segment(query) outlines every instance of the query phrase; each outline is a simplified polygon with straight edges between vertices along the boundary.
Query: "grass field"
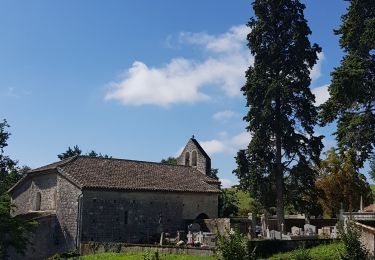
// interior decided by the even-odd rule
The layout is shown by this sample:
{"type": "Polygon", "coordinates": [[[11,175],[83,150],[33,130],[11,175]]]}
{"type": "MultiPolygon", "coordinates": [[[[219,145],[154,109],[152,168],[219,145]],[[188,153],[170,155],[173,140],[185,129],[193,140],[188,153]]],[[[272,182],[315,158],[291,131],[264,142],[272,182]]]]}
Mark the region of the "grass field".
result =
{"type": "Polygon", "coordinates": [[[267,259],[271,260],[304,259],[309,260],[307,259],[316,260],[333,260],[340,259],[340,254],[343,250],[344,246],[343,243],[331,243],[333,244],[322,245],[308,249],[299,249],[292,251],[284,253],[280,253],[275,255],[267,259]]]}
{"type": "MultiPolygon", "coordinates": [[[[88,255],[80,258],[78,259],[91,260],[108,260],[141,260],[145,260],[152,259],[152,253],[144,253],[140,252],[138,253],[104,253],[92,255],[88,255]]],[[[170,255],[160,254],[159,256],[161,260],[212,260],[216,259],[214,257],[200,256],[178,255],[170,255]]]]}

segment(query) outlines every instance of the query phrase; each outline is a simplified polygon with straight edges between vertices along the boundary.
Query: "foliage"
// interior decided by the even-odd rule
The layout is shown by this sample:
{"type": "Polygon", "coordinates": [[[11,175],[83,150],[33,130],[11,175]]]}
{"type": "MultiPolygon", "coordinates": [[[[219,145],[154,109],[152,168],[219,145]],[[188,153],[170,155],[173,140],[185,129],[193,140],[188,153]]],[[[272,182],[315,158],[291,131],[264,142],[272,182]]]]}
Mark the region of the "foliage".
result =
{"type": "Polygon", "coordinates": [[[316,186],[323,191],[319,201],[324,211],[324,215],[334,217],[339,211],[342,203],[346,211],[358,210],[360,205],[360,197],[362,196],[364,205],[369,205],[373,201],[371,189],[364,175],[357,172],[352,160],[351,154],[341,155],[337,154],[335,150],[332,148],[326,152],[326,159],[321,162],[319,172],[320,170],[320,175],[319,179],[316,183],[316,186]]]}
{"type": "Polygon", "coordinates": [[[320,245],[312,248],[306,249],[297,249],[289,252],[276,254],[266,259],[272,260],[301,259],[307,259],[322,260],[320,259],[329,260],[335,260],[339,259],[344,247],[343,243],[339,242],[341,243],[333,243],[324,245],[320,245]],[[304,257],[302,258],[299,257],[304,257]]]}
{"type": "Polygon", "coordinates": [[[246,153],[241,151],[237,156],[237,161],[245,161],[245,166],[239,165],[240,170],[235,172],[240,180],[240,186],[251,193],[251,195],[266,207],[271,206],[267,198],[276,198],[278,221],[279,227],[283,221],[284,215],[284,176],[293,173],[292,168],[297,165],[306,169],[310,167],[309,161],[318,161],[322,146],[321,137],[314,136],[314,127],[317,121],[317,113],[314,103],[315,99],[309,87],[311,81],[310,76],[310,71],[318,59],[317,54],[322,49],[316,44],[311,45],[308,37],[311,33],[303,14],[305,6],[297,0],[282,1],[264,0],[254,0],[253,7],[256,18],[251,18],[248,24],[252,31],[247,36],[249,48],[254,56],[254,65],[249,67],[246,73],[246,84],[241,88],[247,99],[247,104],[249,111],[244,118],[249,124],[247,130],[253,134],[246,153]]]}
{"type": "Polygon", "coordinates": [[[4,148],[8,146],[7,141],[11,134],[6,129],[10,127],[5,119],[0,124],[0,195],[4,193],[16,183],[22,176],[25,170],[30,169],[25,166],[22,168],[17,167],[17,161],[13,160],[8,156],[4,155],[4,148]]]}
{"type": "Polygon", "coordinates": [[[14,217],[16,218],[11,217],[11,210],[14,210],[14,205],[12,205],[9,195],[5,194],[0,195],[0,252],[0,259],[6,259],[6,252],[8,247],[13,247],[18,253],[23,254],[29,241],[28,235],[35,230],[37,223],[34,221],[27,221],[20,218],[14,217]]]}
{"type": "Polygon", "coordinates": [[[162,159],[161,162],[162,163],[173,165],[177,165],[177,159],[174,157],[169,157],[166,159],[162,159]]]}
{"type": "MultiPolygon", "coordinates": [[[[69,146],[67,150],[64,152],[56,156],[61,160],[63,160],[77,155],[81,155],[82,154],[82,150],[77,146],[79,145],[76,145],[72,148],[69,146]]],[[[86,153],[86,156],[97,157],[106,158],[110,158],[112,157],[105,154],[99,153],[98,153],[93,150],[89,151],[91,152],[86,153]]]]}
{"type": "Polygon", "coordinates": [[[143,258],[145,260],[161,260],[160,255],[159,257],[159,253],[158,251],[154,252],[147,251],[144,255],[143,258]]]}
{"type": "Polygon", "coordinates": [[[340,35],[340,46],[346,53],[345,57],[341,60],[341,64],[331,73],[332,81],[328,89],[331,97],[321,106],[321,122],[323,126],[337,119],[337,131],[335,134],[341,154],[345,151],[352,153],[355,166],[361,168],[364,162],[368,158],[374,147],[375,141],[375,1],[371,0],[347,0],[350,4],[348,12],[341,17],[342,23],[341,27],[335,31],[335,35],[340,35]]]}
{"type": "Polygon", "coordinates": [[[6,192],[21,178],[24,173],[30,169],[26,166],[20,167],[16,166],[18,162],[11,159],[4,154],[4,148],[8,146],[7,141],[11,134],[6,130],[9,126],[6,120],[3,120],[0,124],[0,235],[0,259],[6,258],[6,252],[8,247],[11,246],[19,253],[23,253],[28,243],[29,243],[28,238],[29,233],[33,231],[36,225],[35,222],[26,221],[18,218],[11,218],[11,211],[14,210],[14,205],[11,204],[11,200],[9,196],[6,192]]]}
{"type": "Polygon", "coordinates": [[[209,171],[208,176],[214,179],[219,180],[218,173],[218,169],[214,168],[211,168],[210,173],[209,171]]]}
{"type": "Polygon", "coordinates": [[[344,252],[340,254],[340,259],[345,260],[362,260],[369,259],[369,253],[361,243],[360,238],[361,234],[359,229],[354,222],[350,221],[348,221],[345,228],[343,222],[339,223],[339,229],[338,227],[340,237],[344,244],[344,252]]]}
{"type": "Polygon", "coordinates": [[[252,256],[254,254],[255,250],[254,250],[252,255],[249,254],[248,241],[247,237],[239,233],[237,226],[232,234],[227,230],[226,234],[222,234],[218,233],[217,238],[217,242],[216,246],[217,254],[218,259],[225,260],[241,260],[252,259],[252,256]]]}
{"type": "Polygon", "coordinates": [[[231,189],[223,189],[220,194],[219,197],[219,216],[222,217],[229,217],[236,216],[238,213],[239,209],[238,205],[239,201],[235,190],[231,189]]]}
{"type": "Polygon", "coordinates": [[[78,146],[79,145],[76,145],[72,148],[69,146],[67,150],[64,152],[56,156],[61,160],[63,160],[73,156],[80,155],[81,155],[82,152],[78,146]]]}
{"type": "Polygon", "coordinates": [[[369,173],[368,173],[372,180],[375,181],[375,153],[373,153],[370,158],[370,168],[369,173]]]}
{"type": "Polygon", "coordinates": [[[90,152],[86,154],[87,156],[94,157],[109,158],[110,158],[112,157],[106,154],[98,153],[93,150],[90,151],[90,152]]]}
{"type": "Polygon", "coordinates": [[[305,167],[305,163],[301,164],[298,163],[291,171],[290,177],[286,179],[286,195],[289,208],[289,214],[293,214],[304,213],[308,217],[312,215],[317,216],[322,215],[322,209],[321,205],[317,202],[323,191],[315,185],[318,175],[317,169],[311,165],[309,167],[305,167]]]}

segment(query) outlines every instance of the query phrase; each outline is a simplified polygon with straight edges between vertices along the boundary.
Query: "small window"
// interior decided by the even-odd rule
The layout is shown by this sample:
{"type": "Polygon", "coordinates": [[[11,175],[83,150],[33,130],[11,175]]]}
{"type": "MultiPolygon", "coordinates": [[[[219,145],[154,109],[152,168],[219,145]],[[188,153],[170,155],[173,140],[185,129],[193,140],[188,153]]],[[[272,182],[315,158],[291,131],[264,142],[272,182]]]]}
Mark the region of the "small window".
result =
{"type": "Polygon", "coordinates": [[[53,195],[52,208],[52,209],[56,209],[57,194],[55,189],[54,191],[53,195]]]}
{"type": "Polygon", "coordinates": [[[192,166],[197,166],[197,153],[198,152],[194,151],[192,153],[192,166]]]}
{"type": "Polygon", "coordinates": [[[37,192],[36,195],[35,207],[35,211],[40,211],[41,207],[41,193],[39,192],[37,192]]]}
{"type": "Polygon", "coordinates": [[[188,166],[190,165],[190,154],[191,153],[187,152],[185,154],[185,165],[188,166]]]}
{"type": "Polygon", "coordinates": [[[124,224],[127,225],[128,223],[128,213],[126,210],[124,213],[124,224]]]}

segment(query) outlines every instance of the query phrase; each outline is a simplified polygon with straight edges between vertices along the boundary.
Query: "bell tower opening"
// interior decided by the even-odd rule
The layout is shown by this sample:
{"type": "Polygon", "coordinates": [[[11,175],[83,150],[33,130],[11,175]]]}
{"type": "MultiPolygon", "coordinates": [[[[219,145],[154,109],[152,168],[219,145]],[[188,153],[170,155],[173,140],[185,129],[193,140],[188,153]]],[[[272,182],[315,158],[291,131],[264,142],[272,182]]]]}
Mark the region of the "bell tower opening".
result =
{"type": "Polygon", "coordinates": [[[185,154],[185,166],[190,166],[190,154],[191,153],[187,152],[185,154]]]}
{"type": "Polygon", "coordinates": [[[194,150],[192,153],[192,166],[197,166],[197,151],[194,150]]]}

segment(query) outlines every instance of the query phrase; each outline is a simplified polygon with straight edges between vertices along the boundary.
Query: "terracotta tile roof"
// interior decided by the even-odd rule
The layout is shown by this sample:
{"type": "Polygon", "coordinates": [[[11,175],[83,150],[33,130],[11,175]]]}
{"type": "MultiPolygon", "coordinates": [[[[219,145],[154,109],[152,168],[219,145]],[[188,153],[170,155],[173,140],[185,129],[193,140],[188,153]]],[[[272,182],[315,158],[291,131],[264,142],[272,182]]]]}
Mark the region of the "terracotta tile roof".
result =
{"type": "Polygon", "coordinates": [[[370,205],[364,208],[363,211],[366,212],[375,212],[375,204],[370,204],[370,205]]]}
{"type": "Polygon", "coordinates": [[[82,156],[76,156],[66,160],[50,164],[33,170],[28,174],[56,169],[62,174],[82,188],[118,189],[131,190],[175,191],[186,192],[206,192],[215,193],[220,192],[217,186],[219,182],[203,174],[193,167],[131,160],[82,156]]]}

